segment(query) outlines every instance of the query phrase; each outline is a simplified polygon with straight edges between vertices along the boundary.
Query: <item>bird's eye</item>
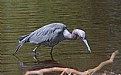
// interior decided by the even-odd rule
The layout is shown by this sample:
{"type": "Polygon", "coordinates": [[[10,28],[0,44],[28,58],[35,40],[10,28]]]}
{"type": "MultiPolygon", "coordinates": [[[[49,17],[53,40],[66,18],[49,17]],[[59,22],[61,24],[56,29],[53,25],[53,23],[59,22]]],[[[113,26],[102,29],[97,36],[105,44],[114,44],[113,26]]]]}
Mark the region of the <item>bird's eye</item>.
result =
{"type": "Polygon", "coordinates": [[[82,37],[83,40],[87,39],[85,38],[87,37],[82,37]]]}
{"type": "Polygon", "coordinates": [[[83,38],[86,39],[86,38],[87,37],[83,38]]]}

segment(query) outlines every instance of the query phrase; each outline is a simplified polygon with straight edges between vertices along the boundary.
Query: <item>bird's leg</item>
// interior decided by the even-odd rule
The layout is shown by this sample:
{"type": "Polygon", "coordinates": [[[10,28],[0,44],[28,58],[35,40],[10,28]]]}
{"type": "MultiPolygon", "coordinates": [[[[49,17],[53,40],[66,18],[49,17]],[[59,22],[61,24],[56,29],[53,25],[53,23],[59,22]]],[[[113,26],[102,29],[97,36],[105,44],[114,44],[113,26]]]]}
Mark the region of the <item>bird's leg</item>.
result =
{"type": "Polygon", "coordinates": [[[41,45],[39,45],[33,49],[33,52],[36,53],[37,48],[41,45]]]}
{"type": "Polygon", "coordinates": [[[36,53],[33,57],[36,62],[39,63],[39,58],[38,60],[36,53]]]}
{"type": "Polygon", "coordinates": [[[35,47],[33,50],[34,53],[36,53],[36,49],[39,47],[35,47]]]}
{"type": "Polygon", "coordinates": [[[52,54],[53,48],[52,46],[50,53],[51,56],[52,54]]]}

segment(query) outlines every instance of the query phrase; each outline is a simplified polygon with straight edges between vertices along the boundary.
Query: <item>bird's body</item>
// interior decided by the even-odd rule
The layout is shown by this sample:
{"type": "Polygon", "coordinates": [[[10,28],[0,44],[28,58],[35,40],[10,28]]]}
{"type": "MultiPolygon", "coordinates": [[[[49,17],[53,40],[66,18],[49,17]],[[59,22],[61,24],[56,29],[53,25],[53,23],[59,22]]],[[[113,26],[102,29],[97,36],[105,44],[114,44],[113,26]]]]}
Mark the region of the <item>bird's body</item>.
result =
{"type": "MultiPolygon", "coordinates": [[[[46,25],[38,29],[27,35],[21,37],[19,41],[19,44],[15,52],[16,53],[21,47],[25,42],[29,42],[35,44],[39,45],[38,46],[42,45],[52,47],[51,52],[52,52],[53,47],[59,43],[60,42],[66,39],[73,40],[77,38],[77,36],[81,36],[84,37],[83,39],[85,39],[85,34],[86,33],[82,30],[76,29],[72,32],[72,34],[68,31],[66,25],[65,25],[61,23],[53,23],[46,25]]],[[[88,45],[87,40],[85,44],[87,45],[87,46],[90,51],[90,47],[88,45]]],[[[35,51],[38,47],[37,47],[33,50],[35,51]]]]}
{"type": "Polygon", "coordinates": [[[30,34],[29,39],[28,39],[30,43],[38,44],[46,46],[50,46],[50,47],[54,46],[60,42],[60,41],[64,40],[64,38],[63,33],[66,28],[67,27],[63,24],[59,23],[52,23],[54,24],[49,24],[38,29],[30,34]]]}

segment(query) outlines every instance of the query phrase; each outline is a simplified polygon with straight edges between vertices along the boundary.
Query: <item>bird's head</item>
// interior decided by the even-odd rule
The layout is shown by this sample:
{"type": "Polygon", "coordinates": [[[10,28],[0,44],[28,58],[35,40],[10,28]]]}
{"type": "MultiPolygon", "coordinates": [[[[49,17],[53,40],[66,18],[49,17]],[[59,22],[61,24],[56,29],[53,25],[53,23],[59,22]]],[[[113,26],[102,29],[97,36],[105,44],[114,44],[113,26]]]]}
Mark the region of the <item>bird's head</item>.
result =
{"type": "Polygon", "coordinates": [[[74,34],[82,38],[83,41],[87,47],[89,52],[91,53],[91,50],[89,45],[86,39],[86,36],[84,31],[79,29],[75,29],[73,32],[74,34]]]}

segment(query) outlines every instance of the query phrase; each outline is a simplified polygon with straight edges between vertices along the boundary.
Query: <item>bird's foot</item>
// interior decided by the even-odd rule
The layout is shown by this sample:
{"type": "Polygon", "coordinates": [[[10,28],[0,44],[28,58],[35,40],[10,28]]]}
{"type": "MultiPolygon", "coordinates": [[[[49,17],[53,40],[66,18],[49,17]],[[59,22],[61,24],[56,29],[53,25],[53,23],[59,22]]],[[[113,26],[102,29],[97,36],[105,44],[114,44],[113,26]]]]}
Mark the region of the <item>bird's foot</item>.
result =
{"type": "Polygon", "coordinates": [[[39,59],[37,57],[41,54],[37,53],[36,54],[34,53],[33,57],[36,62],[39,63],[39,59]]]}
{"type": "Polygon", "coordinates": [[[15,53],[11,54],[14,56],[15,56],[15,53]]]}
{"type": "Polygon", "coordinates": [[[52,55],[52,52],[50,52],[50,55],[52,55]]]}
{"type": "Polygon", "coordinates": [[[38,52],[33,52],[35,56],[36,54],[37,56],[41,54],[38,52]]]}

